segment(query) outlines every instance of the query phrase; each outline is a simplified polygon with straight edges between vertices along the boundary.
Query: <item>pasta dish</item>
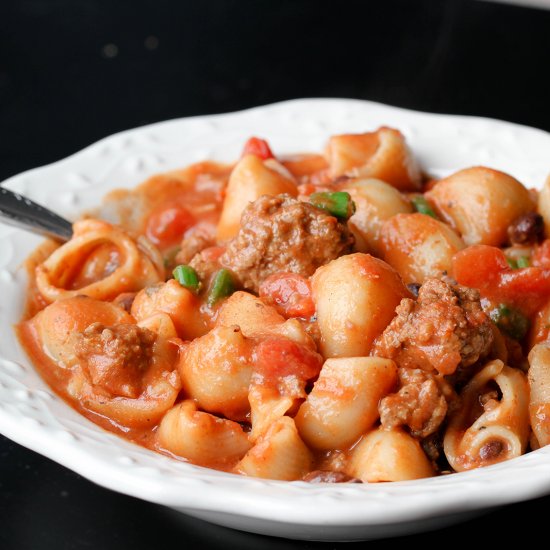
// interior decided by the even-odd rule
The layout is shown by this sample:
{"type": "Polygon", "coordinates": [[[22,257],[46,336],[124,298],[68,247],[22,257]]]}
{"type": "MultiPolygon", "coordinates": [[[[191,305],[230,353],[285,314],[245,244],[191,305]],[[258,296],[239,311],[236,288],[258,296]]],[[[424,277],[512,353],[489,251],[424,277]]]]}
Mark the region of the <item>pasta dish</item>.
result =
{"type": "Polygon", "coordinates": [[[265,140],[254,137],[245,142],[241,157],[230,165],[204,161],[150,178],[134,189],[112,191],[97,212],[84,214],[73,226],[73,237],[64,244],[46,240],[28,259],[29,284],[25,315],[17,327],[18,338],[43,378],[63,399],[93,422],[133,442],[182,461],[252,477],[317,483],[402,481],[464,471],[503,462],[550,443],[550,179],[539,193],[508,174],[483,166],[468,167],[438,180],[423,173],[400,131],[383,126],[374,132],[331,136],[323,154],[275,155],[265,140]]]}

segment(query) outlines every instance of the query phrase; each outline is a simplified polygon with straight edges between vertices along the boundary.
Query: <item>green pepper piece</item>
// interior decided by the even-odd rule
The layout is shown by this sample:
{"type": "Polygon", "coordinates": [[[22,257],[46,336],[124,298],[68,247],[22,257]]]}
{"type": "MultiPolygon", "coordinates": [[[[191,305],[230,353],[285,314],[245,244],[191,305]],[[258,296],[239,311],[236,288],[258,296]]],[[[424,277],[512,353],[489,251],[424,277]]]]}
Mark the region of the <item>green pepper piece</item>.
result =
{"type": "Polygon", "coordinates": [[[508,257],[507,256],[506,260],[510,268],[515,269],[530,267],[530,260],[528,256],[522,256],[516,259],[515,259],[508,257]]]}
{"type": "Polygon", "coordinates": [[[504,304],[499,304],[495,309],[491,311],[490,316],[493,321],[498,327],[500,329],[513,339],[522,340],[529,330],[529,320],[519,311],[504,304]]]}
{"type": "Polygon", "coordinates": [[[518,258],[516,263],[518,268],[525,268],[530,267],[530,262],[529,257],[525,256],[523,256],[518,258]]]}
{"type": "Polygon", "coordinates": [[[415,210],[419,213],[427,215],[435,219],[438,219],[438,217],[426,199],[422,195],[418,195],[411,198],[411,201],[415,210]]]}
{"type": "Polygon", "coordinates": [[[200,286],[200,282],[197,274],[195,270],[191,267],[187,265],[178,265],[173,271],[173,275],[176,280],[184,287],[190,290],[195,293],[198,293],[200,286]]]}
{"type": "Polygon", "coordinates": [[[512,258],[506,257],[506,261],[511,269],[516,269],[518,268],[518,264],[517,261],[512,258]]]}
{"type": "Polygon", "coordinates": [[[235,290],[235,286],[231,272],[226,269],[219,269],[214,276],[208,296],[207,301],[208,305],[211,307],[220,299],[231,295],[235,290]]]}
{"type": "Polygon", "coordinates": [[[316,207],[326,211],[335,217],[346,220],[354,214],[356,210],[356,206],[349,193],[340,191],[338,192],[320,192],[312,193],[309,197],[310,203],[316,207]]]}

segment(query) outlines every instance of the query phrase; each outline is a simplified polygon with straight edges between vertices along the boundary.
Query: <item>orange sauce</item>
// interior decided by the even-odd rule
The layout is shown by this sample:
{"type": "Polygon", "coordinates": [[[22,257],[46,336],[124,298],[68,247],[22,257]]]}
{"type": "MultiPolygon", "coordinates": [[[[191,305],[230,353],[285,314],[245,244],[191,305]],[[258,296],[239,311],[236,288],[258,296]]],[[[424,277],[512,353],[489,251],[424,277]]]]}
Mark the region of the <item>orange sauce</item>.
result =
{"type": "MultiPolygon", "coordinates": [[[[101,217],[102,208],[108,207],[111,214],[115,211],[118,224],[136,234],[146,234],[151,217],[164,208],[182,205],[190,214],[191,224],[179,226],[184,229],[178,236],[179,241],[198,227],[214,236],[223,203],[225,188],[233,166],[207,162],[201,162],[180,170],[154,176],[132,190],[114,190],[105,197],[103,206],[86,216],[101,217]]],[[[188,461],[163,449],[157,445],[155,434],[159,423],[145,428],[130,428],[87,408],[77,399],[72,396],[69,390],[72,372],[70,368],[62,368],[48,355],[43,346],[33,317],[48,305],[37,289],[34,275],[36,266],[42,263],[60,245],[53,241],[45,241],[27,259],[26,266],[29,276],[29,283],[23,319],[15,328],[19,340],[39,374],[58,396],[86,418],[103,428],[132,442],[182,461],[188,461]]],[[[118,252],[114,246],[106,244],[96,247],[81,265],[68,265],[64,283],[68,289],[77,289],[107,276],[117,268],[118,252]]],[[[297,179],[305,177],[327,164],[320,155],[298,155],[283,163],[297,179]]],[[[162,253],[169,255],[176,239],[156,243],[162,253]]],[[[234,465],[225,463],[221,457],[221,462],[200,465],[228,471],[234,465]]],[[[212,310],[205,305],[211,325],[215,319],[217,313],[216,309],[212,310]]],[[[181,394],[176,403],[184,399],[181,394]]]]}
{"type": "Polygon", "coordinates": [[[108,418],[87,409],[81,403],[70,396],[68,386],[71,376],[71,370],[59,367],[48,355],[42,347],[33,319],[21,323],[16,327],[17,335],[20,341],[40,375],[51,388],[70,405],[81,414],[103,428],[123,436],[127,439],[149,448],[154,448],[153,434],[156,427],[145,429],[134,429],[120,425],[108,418]]]}

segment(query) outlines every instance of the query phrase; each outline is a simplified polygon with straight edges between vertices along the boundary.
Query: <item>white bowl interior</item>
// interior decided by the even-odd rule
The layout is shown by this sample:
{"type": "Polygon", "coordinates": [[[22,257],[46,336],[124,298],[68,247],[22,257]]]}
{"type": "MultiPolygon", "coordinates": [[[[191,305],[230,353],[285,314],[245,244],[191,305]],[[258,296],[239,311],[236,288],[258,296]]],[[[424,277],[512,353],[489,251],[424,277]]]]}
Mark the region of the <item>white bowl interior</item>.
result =
{"type": "MultiPolygon", "coordinates": [[[[224,523],[268,533],[270,524],[278,526],[280,535],[296,536],[298,525],[308,538],[338,538],[339,529],[357,526],[362,537],[379,536],[380,527],[423,521],[427,525],[437,519],[543,495],[550,492],[550,449],[542,449],[503,464],[470,472],[412,482],[385,484],[313,485],[252,479],[206,469],[164,457],[128,442],[86,420],[55,395],[38,376],[14,336],[13,325],[21,316],[27,277],[21,264],[42,239],[0,224],[0,327],[0,431],[11,439],[58,462],[105,487],[224,523]]],[[[529,187],[540,187],[550,171],[550,133],[490,119],[419,113],[364,101],[333,99],[311,99],[286,102],[230,114],[172,120],[113,135],[62,161],[18,175],[3,184],[71,219],[84,209],[97,206],[105,193],[113,188],[134,186],[154,174],[201,160],[234,161],[244,142],[251,134],[268,139],[276,153],[321,152],[331,134],[366,131],[385,125],[401,129],[425,170],[439,177],[458,169],[481,164],[510,173],[529,187]]]]}

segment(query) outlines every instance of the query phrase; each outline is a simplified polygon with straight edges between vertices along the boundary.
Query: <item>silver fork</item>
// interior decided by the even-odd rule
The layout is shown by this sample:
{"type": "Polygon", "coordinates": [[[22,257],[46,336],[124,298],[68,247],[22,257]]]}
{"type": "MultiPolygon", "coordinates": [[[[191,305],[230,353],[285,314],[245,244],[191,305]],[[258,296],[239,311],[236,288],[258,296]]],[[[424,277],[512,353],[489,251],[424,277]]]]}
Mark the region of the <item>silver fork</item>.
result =
{"type": "Polygon", "coordinates": [[[46,208],[23,196],[10,190],[0,186],[0,221],[16,227],[61,241],[68,241],[72,236],[72,223],[46,208]]]}

